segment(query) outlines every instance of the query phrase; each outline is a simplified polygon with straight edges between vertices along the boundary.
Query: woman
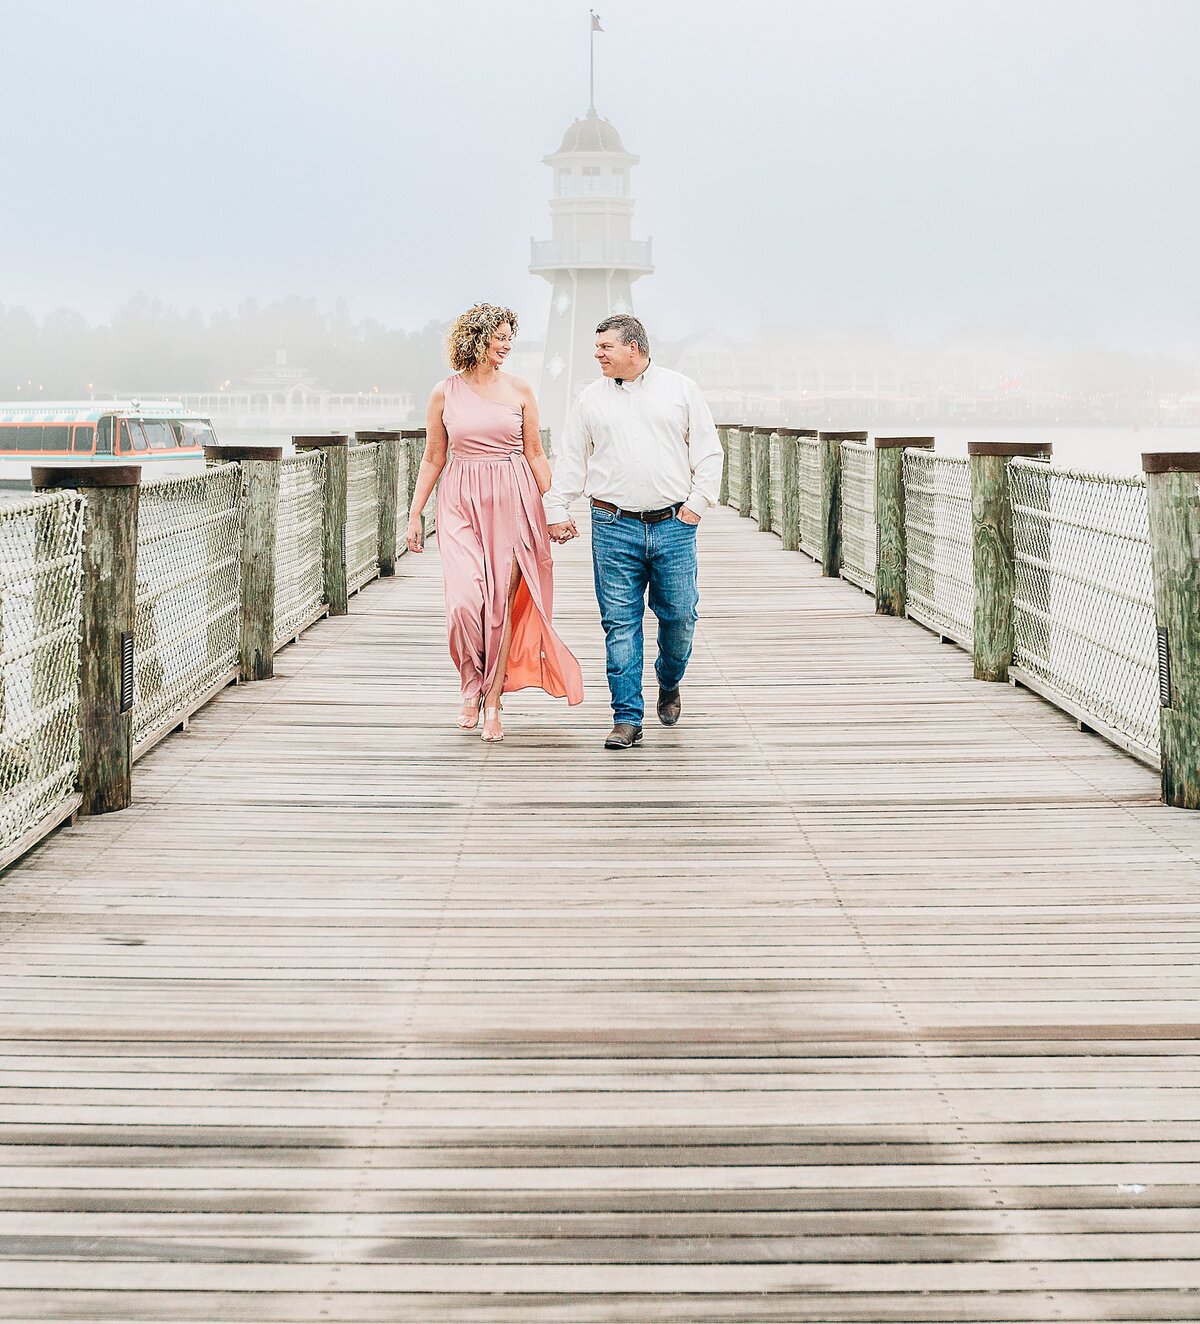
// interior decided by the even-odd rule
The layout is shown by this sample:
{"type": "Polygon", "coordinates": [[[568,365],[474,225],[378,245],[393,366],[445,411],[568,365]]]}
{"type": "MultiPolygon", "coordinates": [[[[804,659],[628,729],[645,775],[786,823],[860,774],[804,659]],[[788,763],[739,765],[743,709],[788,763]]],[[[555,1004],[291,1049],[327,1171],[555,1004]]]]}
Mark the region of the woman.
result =
{"type": "Polygon", "coordinates": [[[579,664],[552,629],[552,561],[541,495],[551,486],[550,468],[541,444],[536,400],[528,383],[502,373],[518,325],[512,310],[480,303],[456,319],[448,335],[448,356],[455,373],[433,389],[427,412],[427,442],[413,497],[407,533],[408,548],[422,552],[421,513],[439,477],[436,529],[443,564],[450,653],[461,677],[462,705],[457,726],[474,730],[483,706],[483,741],[501,741],[500,694],[535,685],[576,705],[583,699],[579,664]]]}

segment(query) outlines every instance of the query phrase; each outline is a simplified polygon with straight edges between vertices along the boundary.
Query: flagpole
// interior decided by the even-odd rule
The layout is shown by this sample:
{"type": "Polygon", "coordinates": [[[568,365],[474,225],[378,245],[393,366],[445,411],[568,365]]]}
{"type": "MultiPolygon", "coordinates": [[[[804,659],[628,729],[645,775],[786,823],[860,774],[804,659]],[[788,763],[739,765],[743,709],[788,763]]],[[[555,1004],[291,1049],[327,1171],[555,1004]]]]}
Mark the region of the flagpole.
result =
{"type": "Polygon", "coordinates": [[[594,11],[589,11],[589,109],[594,111],[594,54],[595,18],[594,11]]]}

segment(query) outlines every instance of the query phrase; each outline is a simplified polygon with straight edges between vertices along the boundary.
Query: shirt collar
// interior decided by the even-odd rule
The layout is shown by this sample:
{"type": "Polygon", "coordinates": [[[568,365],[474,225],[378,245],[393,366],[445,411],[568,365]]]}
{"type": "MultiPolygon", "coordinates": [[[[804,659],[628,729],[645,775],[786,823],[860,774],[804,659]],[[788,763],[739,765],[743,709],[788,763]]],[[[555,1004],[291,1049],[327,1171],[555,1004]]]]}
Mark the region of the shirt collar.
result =
{"type": "Polygon", "coordinates": [[[628,392],[635,392],[643,388],[651,374],[655,369],[652,359],[644,370],[637,378],[619,383],[613,379],[614,388],[628,392]]]}

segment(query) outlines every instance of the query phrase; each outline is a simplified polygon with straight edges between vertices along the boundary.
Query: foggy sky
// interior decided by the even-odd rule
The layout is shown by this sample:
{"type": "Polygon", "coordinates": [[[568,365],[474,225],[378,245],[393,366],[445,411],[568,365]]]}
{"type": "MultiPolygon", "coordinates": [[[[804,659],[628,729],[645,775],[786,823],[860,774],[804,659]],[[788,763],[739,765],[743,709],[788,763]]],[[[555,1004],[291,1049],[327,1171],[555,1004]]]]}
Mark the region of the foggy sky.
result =
{"type": "MultiPolygon", "coordinates": [[[[634,237],[654,237],[656,273],[635,286],[635,303],[654,331],[675,336],[706,325],[746,334],[765,321],[877,322],[904,336],[929,336],[968,322],[1094,335],[1115,348],[1187,351],[1200,345],[1200,189],[1195,59],[1200,46],[1200,2],[1184,0],[597,0],[597,107],[642,159],[633,172],[634,237]]],[[[587,106],[587,4],[561,0],[117,0],[0,0],[0,161],[0,305],[24,304],[39,315],[66,305],[102,321],[135,292],[206,311],[293,293],[349,301],[353,311],[407,328],[450,317],[477,298],[513,304],[540,335],[550,287],[526,272],[529,237],[549,238],[550,170],[540,162],[587,106]]]]}

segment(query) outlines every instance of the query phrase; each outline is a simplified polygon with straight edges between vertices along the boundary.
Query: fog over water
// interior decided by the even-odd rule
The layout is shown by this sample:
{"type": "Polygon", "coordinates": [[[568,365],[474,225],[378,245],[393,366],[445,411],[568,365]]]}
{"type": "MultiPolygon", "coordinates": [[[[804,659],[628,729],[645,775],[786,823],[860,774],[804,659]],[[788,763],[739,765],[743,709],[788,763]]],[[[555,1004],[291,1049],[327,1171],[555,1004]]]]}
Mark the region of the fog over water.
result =
{"type": "MultiPolygon", "coordinates": [[[[1200,101],[1194,93],[1200,5],[1191,0],[761,0],[597,0],[596,107],[641,159],[631,172],[634,238],[653,238],[655,272],[634,286],[635,307],[658,336],[680,339],[702,331],[769,342],[775,324],[872,328],[908,345],[978,332],[1200,363],[1200,101]]],[[[530,237],[549,238],[551,173],[541,162],[588,106],[588,6],[568,0],[432,5],[401,0],[0,0],[6,59],[0,94],[8,202],[0,210],[0,309],[26,308],[39,321],[65,307],[103,324],[136,294],[194,318],[293,296],[413,332],[483,297],[519,308],[527,338],[544,333],[551,287],[528,271],[530,237]]],[[[14,345],[0,340],[0,379],[14,345]]]]}

